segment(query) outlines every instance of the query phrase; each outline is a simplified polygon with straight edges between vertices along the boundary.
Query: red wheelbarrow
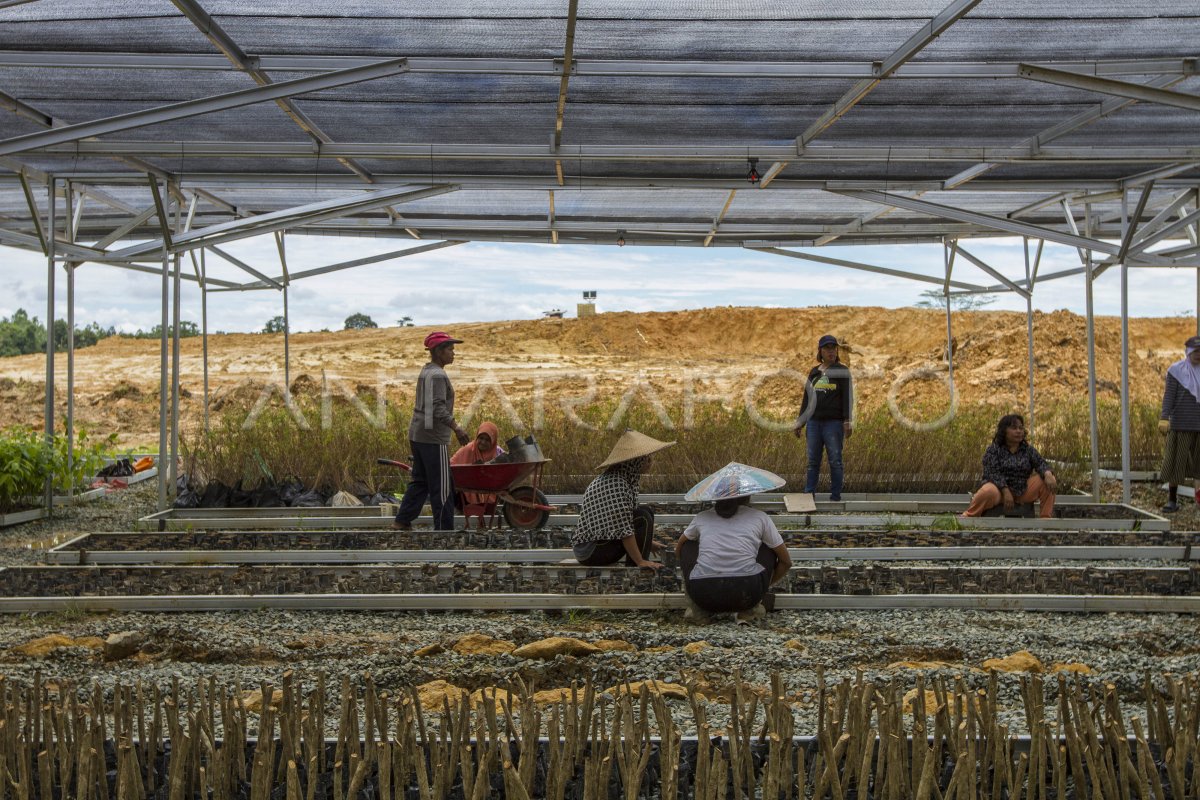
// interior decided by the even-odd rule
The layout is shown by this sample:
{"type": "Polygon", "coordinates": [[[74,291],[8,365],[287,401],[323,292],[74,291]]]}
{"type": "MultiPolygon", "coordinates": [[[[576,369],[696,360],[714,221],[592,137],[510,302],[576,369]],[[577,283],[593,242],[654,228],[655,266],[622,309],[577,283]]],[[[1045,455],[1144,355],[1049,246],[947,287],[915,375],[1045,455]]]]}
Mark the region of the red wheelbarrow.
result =
{"type": "MultiPolygon", "coordinates": [[[[557,507],[549,505],[547,498],[540,489],[542,470],[549,460],[450,466],[455,489],[460,497],[464,514],[468,521],[472,516],[489,517],[489,526],[493,526],[498,505],[504,520],[510,527],[521,530],[538,530],[545,526],[551,512],[557,511],[557,507]],[[469,503],[463,495],[469,493],[493,497],[489,502],[469,503]]],[[[379,457],[378,463],[411,471],[411,466],[404,462],[379,457]]]]}

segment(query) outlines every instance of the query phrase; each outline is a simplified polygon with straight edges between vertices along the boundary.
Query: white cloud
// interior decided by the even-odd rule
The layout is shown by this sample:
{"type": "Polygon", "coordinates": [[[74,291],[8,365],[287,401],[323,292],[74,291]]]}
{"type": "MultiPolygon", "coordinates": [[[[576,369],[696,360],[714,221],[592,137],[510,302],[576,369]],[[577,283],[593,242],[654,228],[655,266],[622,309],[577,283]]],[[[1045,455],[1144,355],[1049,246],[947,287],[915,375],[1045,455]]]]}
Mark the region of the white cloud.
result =
{"type": "MultiPolygon", "coordinates": [[[[573,309],[583,290],[597,290],[601,310],[667,310],[725,305],[793,306],[838,305],[909,306],[933,285],[735,248],[601,247],[475,243],[448,248],[299,281],[288,291],[293,330],[340,329],[346,316],[359,311],[388,326],[405,314],[422,324],[537,317],[550,308],[573,309]]],[[[160,320],[161,284],[159,276],[88,264],[77,271],[77,319],[81,325],[94,321],[126,331],[150,328],[160,320]]],[[[1196,305],[1196,276],[1192,270],[1133,270],[1130,282],[1130,312],[1142,316],[1173,316],[1196,305]]],[[[36,254],[0,247],[0,316],[8,316],[21,307],[42,319],[45,315],[45,259],[36,254]]],[[[406,248],[406,241],[295,236],[287,238],[287,260],[292,272],[406,248]]],[[[254,331],[282,311],[282,297],[275,291],[210,293],[208,300],[210,330],[254,331]]],[[[940,277],[943,269],[941,246],[825,247],[821,255],[940,277]]],[[[967,241],[966,248],[1011,278],[1024,278],[1024,257],[1019,239],[967,241]]],[[[1034,308],[1084,310],[1083,278],[1079,275],[1037,284],[1034,308]]],[[[270,276],[282,271],[272,237],[229,244],[225,249],[270,276]]],[[[1096,309],[1099,314],[1120,313],[1119,270],[1111,269],[1096,281],[1096,309]]],[[[1039,269],[1042,276],[1079,267],[1075,249],[1047,244],[1039,269]]],[[[200,322],[200,295],[195,283],[184,281],[181,296],[182,319],[200,322]]],[[[237,282],[255,280],[237,267],[211,256],[206,259],[209,276],[237,282]]],[[[987,286],[996,281],[960,257],[954,267],[954,278],[987,286]]],[[[1023,298],[1000,293],[991,308],[1024,310],[1023,298]]],[[[57,315],[65,316],[65,280],[57,280],[57,315]]],[[[191,273],[190,259],[184,259],[183,270],[191,273]]]]}

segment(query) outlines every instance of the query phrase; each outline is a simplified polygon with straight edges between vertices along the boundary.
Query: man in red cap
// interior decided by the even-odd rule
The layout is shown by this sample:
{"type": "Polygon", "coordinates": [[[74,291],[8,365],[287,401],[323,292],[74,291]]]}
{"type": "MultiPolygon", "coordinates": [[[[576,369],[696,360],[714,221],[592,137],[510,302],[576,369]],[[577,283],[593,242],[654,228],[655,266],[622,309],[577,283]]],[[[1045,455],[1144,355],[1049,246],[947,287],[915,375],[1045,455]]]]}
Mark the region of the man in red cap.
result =
{"type": "Polygon", "coordinates": [[[419,514],[427,499],[431,507],[434,530],[454,530],[453,483],[450,468],[449,444],[453,433],[461,446],[471,439],[465,430],[454,420],[454,390],[444,367],[454,361],[454,345],[462,342],[443,332],[433,332],[426,337],[423,344],[430,353],[430,362],[423,367],[417,380],[413,414],[408,433],[413,459],[411,475],[393,527],[400,530],[411,530],[412,522],[419,514]]]}

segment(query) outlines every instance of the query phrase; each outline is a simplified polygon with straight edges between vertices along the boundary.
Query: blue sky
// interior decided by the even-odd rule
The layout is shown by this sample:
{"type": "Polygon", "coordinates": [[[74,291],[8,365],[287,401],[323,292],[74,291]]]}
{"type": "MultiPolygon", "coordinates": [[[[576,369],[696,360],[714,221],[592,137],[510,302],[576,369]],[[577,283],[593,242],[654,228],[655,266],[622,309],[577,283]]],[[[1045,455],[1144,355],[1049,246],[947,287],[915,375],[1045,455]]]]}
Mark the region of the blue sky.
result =
{"type": "MultiPolygon", "coordinates": [[[[424,254],[298,281],[289,292],[292,331],[340,329],[346,316],[362,311],[384,327],[407,315],[420,325],[539,317],[546,309],[563,308],[572,316],[583,290],[597,290],[599,311],[656,311],[721,306],[785,306],[843,305],[909,307],[932,285],[734,248],[604,247],[470,243],[424,254]]],[[[159,320],[161,288],[156,276],[91,263],[78,270],[76,316],[80,325],[93,321],[125,331],[151,327],[159,320]]],[[[1194,315],[1196,300],[1196,273],[1188,269],[1140,269],[1131,272],[1130,310],[1133,316],[1194,315]]],[[[45,258],[26,252],[0,246],[0,317],[22,307],[40,318],[45,318],[45,258]]],[[[406,247],[406,242],[293,236],[286,239],[289,267],[296,271],[406,247]]],[[[209,295],[210,330],[254,331],[282,310],[281,297],[275,290],[209,295]]],[[[822,255],[933,275],[942,271],[942,249],[937,245],[820,248],[822,255]]],[[[1020,239],[999,239],[966,243],[971,252],[1014,279],[1025,276],[1020,239]]],[[[1041,284],[1034,292],[1035,309],[1084,311],[1083,280],[1077,276],[1041,284]]],[[[279,274],[274,239],[262,237],[228,245],[226,250],[267,274],[279,274]]],[[[1098,314],[1120,313],[1119,270],[1112,269],[1095,283],[1098,314]]],[[[1042,274],[1079,266],[1074,249],[1047,244],[1042,261],[1042,274]]],[[[199,291],[184,281],[181,318],[200,322],[199,291]]],[[[238,281],[253,279],[235,267],[210,256],[210,275],[238,281]]],[[[995,281],[959,258],[954,277],[985,285],[995,281]]],[[[990,308],[1024,310],[1024,299],[1003,293],[990,308]]],[[[59,280],[58,315],[65,316],[65,281],[59,280]]]]}

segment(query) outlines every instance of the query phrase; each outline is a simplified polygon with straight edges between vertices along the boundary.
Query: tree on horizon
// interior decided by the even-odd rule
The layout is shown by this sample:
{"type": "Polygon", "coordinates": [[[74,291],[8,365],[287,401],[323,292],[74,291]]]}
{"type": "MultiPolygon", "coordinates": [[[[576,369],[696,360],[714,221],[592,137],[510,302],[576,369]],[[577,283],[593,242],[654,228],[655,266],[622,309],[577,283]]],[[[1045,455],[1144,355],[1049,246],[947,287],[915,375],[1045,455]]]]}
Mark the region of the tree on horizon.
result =
{"type": "Polygon", "coordinates": [[[351,315],[346,318],[344,322],[344,330],[357,330],[378,328],[378,325],[367,315],[360,312],[351,315]]]}

